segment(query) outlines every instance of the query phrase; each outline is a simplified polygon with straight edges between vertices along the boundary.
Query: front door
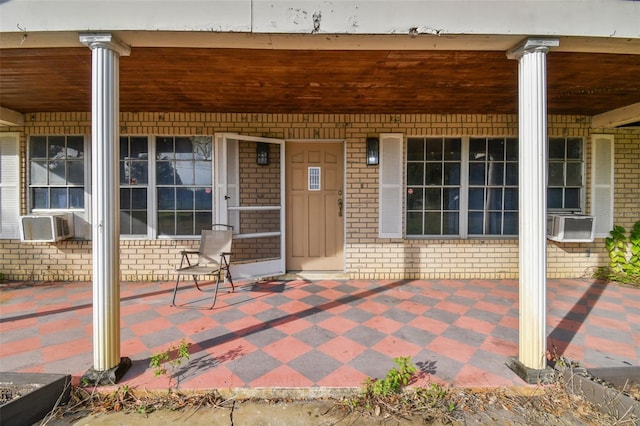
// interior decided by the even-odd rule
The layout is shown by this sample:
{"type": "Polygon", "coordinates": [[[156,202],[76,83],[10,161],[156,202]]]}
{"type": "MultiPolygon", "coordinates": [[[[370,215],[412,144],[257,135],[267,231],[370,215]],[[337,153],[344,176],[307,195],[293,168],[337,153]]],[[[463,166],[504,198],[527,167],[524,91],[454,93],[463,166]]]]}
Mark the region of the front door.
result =
{"type": "Polygon", "coordinates": [[[286,147],[286,218],[286,259],[287,271],[343,271],[344,267],[343,247],[344,243],[344,196],[343,179],[344,167],[343,144],[334,142],[319,142],[309,143],[287,142],[286,147]]]}

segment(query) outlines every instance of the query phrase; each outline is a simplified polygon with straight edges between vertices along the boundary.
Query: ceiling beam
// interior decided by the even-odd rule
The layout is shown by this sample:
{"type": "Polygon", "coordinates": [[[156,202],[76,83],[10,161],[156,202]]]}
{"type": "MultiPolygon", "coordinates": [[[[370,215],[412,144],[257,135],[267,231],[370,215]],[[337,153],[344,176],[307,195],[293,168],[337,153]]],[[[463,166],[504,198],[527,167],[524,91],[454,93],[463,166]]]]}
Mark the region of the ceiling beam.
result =
{"type": "Polygon", "coordinates": [[[596,115],[592,117],[592,128],[613,128],[632,123],[640,122],[640,102],[619,108],[603,113],[596,115]]]}
{"type": "Polygon", "coordinates": [[[24,115],[18,112],[4,107],[0,107],[0,126],[23,126],[24,122],[24,115]]]}

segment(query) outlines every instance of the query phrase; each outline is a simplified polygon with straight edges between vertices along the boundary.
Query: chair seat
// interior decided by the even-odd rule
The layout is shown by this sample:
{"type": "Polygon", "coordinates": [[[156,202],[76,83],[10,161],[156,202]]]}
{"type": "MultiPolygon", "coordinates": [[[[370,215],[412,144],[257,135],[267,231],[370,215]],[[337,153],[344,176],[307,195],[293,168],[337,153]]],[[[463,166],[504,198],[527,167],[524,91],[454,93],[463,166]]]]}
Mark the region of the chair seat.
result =
{"type": "Polygon", "coordinates": [[[214,263],[210,263],[203,265],[195,265],[189,266],[182,268],[176,269],[176,273],[179,275],[185,274],[186,275],[207,275],[212,274],[216,272],[220,269],[220,265],[216,262],[214,263]]]}

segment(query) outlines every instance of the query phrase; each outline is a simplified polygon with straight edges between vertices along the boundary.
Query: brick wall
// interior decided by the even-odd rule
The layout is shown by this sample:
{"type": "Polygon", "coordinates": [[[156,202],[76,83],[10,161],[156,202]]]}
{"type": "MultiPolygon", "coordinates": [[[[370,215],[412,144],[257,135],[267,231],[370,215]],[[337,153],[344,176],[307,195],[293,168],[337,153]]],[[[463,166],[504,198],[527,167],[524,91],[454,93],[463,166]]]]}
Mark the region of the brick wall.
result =
{"type": "MultiPolygon", "coordinates": [[[[346,234],[345,247],[345,271],[354,278],[371,279],[426,278],[515,278],[518,273],[518,241],[513,239],[481,239],[459,240],[442,239],[410,240],[378,239],[378,167],[365,166],[365,138],[385,132],[399,132],[408,136],[465,135],[488,136],[518,136],[517,115],[317,114],[122,113],[120,133],[130,135],[212,135],[217,132],[229,132],[284,139],[321,139],[344,140],[346,145],[345,204],[346,234]]],[[[92,267],[91,242],[74,240],[55,243],[21,243],[15,240],[0,240],[1,273],[8,279],[46,281],[71,280],[86,281],[91,279],[92,267]]],[[[615,198],[615,223],[629,228],[640,216],[640,131],[628,129],[589,129],[589,118],[582,116],[552,116],[548,119],[550,136],[577,136],[586,138],[587,160],[587,192],[590,185],[590,133],[613,133],[615,137],[616,175],[615,198]]],[[[175,279],[172,272],[179,262],[179,250],[197,248],[198,242],[194,240],[121,240],[121,268],[123,281],[175,279]]],[[[590,243],[548,243],[548,273],[551,278],[583,276],[597,266],[606,265],[608,260],[602,238],[590,243]]],[[[91,113],[35,113],[26,115],[25,126],[19,128],[5,127],[2,131],[22,132],[21,152],[22,180],[26,183],[26,139],[31,134],[90,134],[91,113]]],[[[268,197],[276,191],[275,182],[269,182],[269,169],[256,168],[260,175],[242,174],[245,185],[256,185],[255,197],[268,197]],[[258,190],[257,182],[266,182],[268,191],[258,190]]],[[[245,145],[247,163],[242,166],[256,171],[253,149],[245,145]]],[[[246,246],[256,250],[255,242],[246,240],[233,242],[241,254],[246,246]]],[[[279,245],[275,238],[260,248],[266,256],[279,245]]],[[[23,187],[21,212],[26,215],[26,194],[23,187]]],[[[276,153],[271,150],[272,165],[277,162],[276,153]]],[[[256,217],[251,220],[274,220],[256,217]]]]}

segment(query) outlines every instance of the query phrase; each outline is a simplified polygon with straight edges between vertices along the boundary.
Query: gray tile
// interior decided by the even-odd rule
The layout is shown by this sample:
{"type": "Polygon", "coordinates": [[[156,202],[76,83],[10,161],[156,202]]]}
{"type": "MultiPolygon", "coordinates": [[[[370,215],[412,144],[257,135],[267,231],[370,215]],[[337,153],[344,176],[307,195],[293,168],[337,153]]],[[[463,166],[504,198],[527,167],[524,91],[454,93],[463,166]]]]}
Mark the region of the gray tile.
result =
{"type": "Polygon", "coordinates": [[[487,335],[478,332],[460,327],[454,325],[450,325],[441,335],[448,338],[477,348],[486,340],[487,335]]]}
{"type": "Polygon", "coordinates": [[[342,364],[328,355],[314,349],[296,358],[288,363],[288,365],[315,383],[316,383],[339,368],[342,364]]]}
{"type": "Polygon", "coordinates": [[[277,341],[282,339],[288,335],[278,330],[267,325],[263,325],[258,329],[250,328],[247,334],[241,333],[242,337],[246,340],[260,348],[264,347],[277,341]]]}
{"type": "Polygon", "coordinates": [[[262,351],[258,350],[226,363],[225,365],[237,375],[242,380],[248,385],[249,383],[270,372],[281,365],[279,361],[262,351]]]}
{"type": "Polygon", "coordinates": [[[336,334],[324,328],[316,326],[311,327],[296,333],[292,336],[312,347],[317,347],[333,339],[338,336],[336,334]]]}
{"type": "Polygon", "coordinates": [[[363,325],[359,325],[343,334],[343,336],[360,344],[367,347],[372,347],[384,338],[386,334],[378,331],[369,327],[363,325]]]}
{"type": "Polygon", "coordinates": [[[384,378],[389,370],[395,366],[391,358],[372,349],[367,349],[347,364],[351,367],[361,372],[371,378],[384,378]]]}

